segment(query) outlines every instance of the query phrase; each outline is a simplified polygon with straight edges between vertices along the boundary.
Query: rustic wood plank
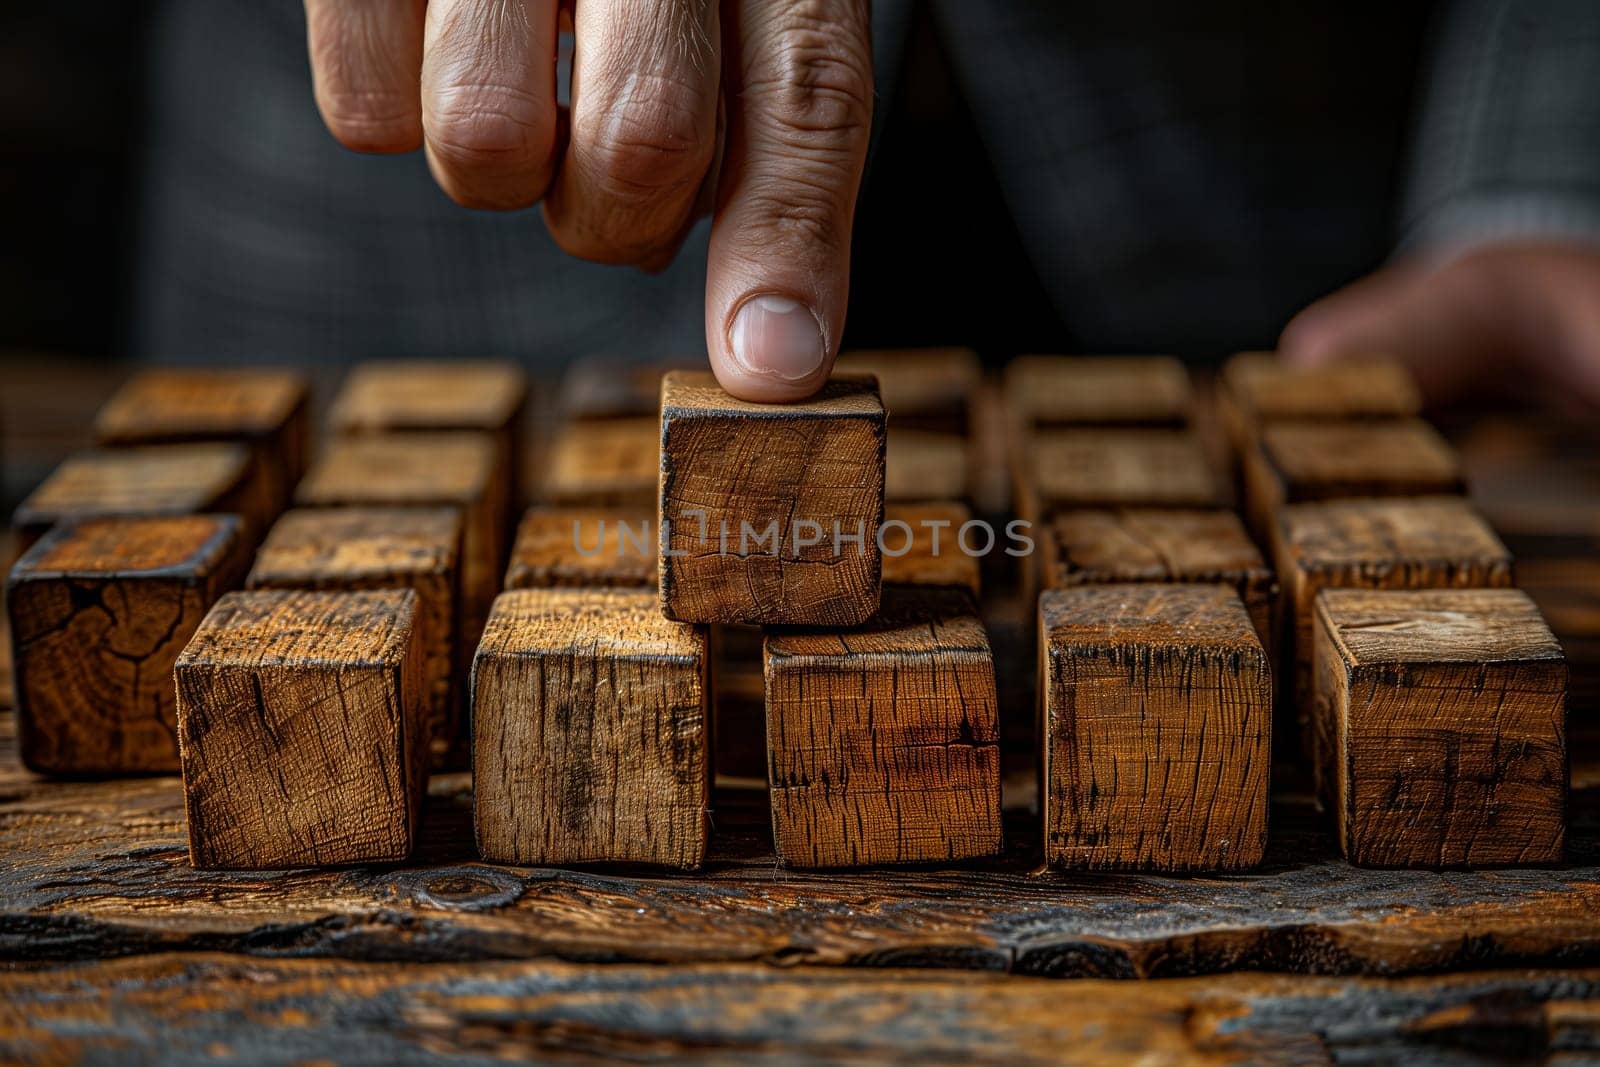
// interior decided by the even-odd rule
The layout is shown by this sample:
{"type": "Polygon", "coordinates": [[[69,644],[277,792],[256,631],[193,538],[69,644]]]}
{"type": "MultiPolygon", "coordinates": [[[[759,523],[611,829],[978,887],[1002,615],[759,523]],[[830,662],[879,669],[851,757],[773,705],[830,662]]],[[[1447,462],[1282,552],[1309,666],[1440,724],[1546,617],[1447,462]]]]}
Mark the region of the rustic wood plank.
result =
{"type": "Polygon", "coordinates": [[[250,589],[303,589],[337,591],[408,588],[417,594],[415,637],[422,659],[422,703],[432,763],[441,765],[458,734],[461,684],[469,658],[457,611],[461,578],[462,518],[458,508],[353,508],[295,509],[279,518],[260,547],[245,584],[250,589]]]}
{"type": "Polygon", "coordinates": [[[414,637],[417,594],[408,589],[355,592],[263,590],[225,594],[212,609],[175,665],[179,746],[181,750],[190,860],[198,868],[280,868],[404,860],[412,851],[425,783],[428,746],[421,706],[421,656],[414,637]]]}
{"type": "Polygon", "coordinates": [[[964,590],[896,586],[885,590],[880,611],[867,625],[847,630],[773,629],[765,640],[766,709],[773,829],[778,859],[797,867],[854,867],[897,863],[947,861],[995,855],[1001,851],[1000,762],[993,656],[974,602],[964,590]]]}
{"type": "Polygon", "coordinates": [[[859,350],[842,353],[835,364],[835,371],[874,375],[878,380],[882,401],[889,414],[891,430],[905,428],[963,435],[969,431],[969,401],[982,380],[982,368],[973,350],[959,347],[926,348],[859,350]]]}
{"type": "Polygon", "coordinates": [[[701,865],[707,849],[710,768],[706,635],[698,628],[662,618],[655,590],[514,590],[498,597],[473,665],[473,762],[477,842],[486,859],[523,864],[630,862],[691,869],[701,865]]]}
{"type": "Polygon", "coordinates": [[[1218,378],[1217,403],[1234,450],[1242,456],[1255,440],[1261,426],[1274,421],[1301,419],[1332,420],[1365,420],[1416,417],[1422,411],[1422,396],[1411,372],[1396,361],[1379,357],[1312,368],[1297,367],[1281,362],[1273,352],[1242,352],[1226,361],[1218,378]]]}
{"type": "Polygon", "coordinates": [[[657,581],[657,553],[654,513],[646,509],[533,507],[526,511],[518,527],[505,582],[505,589],[573,587],[655,588],[657,581]]]}
{"type": "Polygon", "coordinates": [[[902,428],[897,423],[888,429],[885,459],[885,498],[892,502],[915,502],[967,499],[970,465],[967,442],[961,435],[944,432],[902,428]]]}
{"type": "Polygon", "coordinates": [[[154,367],[138,371],[121,386],[95,417],[94,432],[99,445],[119,446],[226,440],[240,441],[252,449],[263,499],[260,508],[262,515],[276,515],[288,505],[294,487],[305,470],[310,446],[309,383],[305,373],[289,368],[247,367],[154,367]]]}
{"type": "Polygon", "coordinates": [[[1058,356],[1037,355],[1014,358],[1005,369],[1006,396],[1014,416],[1025,425],[1044,427],[1105,426],[1183,427],[1188,422],[1194,402],[1188,372],[1183,363],[1172,356],[1058,356]]]}
{"type": "Polygon", "coordinates": [[[250,552],[237,515],[80,519],[57,525],[27,552],[10,573],[6,600],[14,647],[18,733],[22,761],[38,772],[60,774],[111,774],[177,770],[179,763],[172,672],[174,662],[217,597],[240,580],[250,552]]]}
{"type": "Polygon", "coordinates": [[[1355,863],[1378,866],[1467,867],[1559,863],[1563,850],[1568,772],[1565,743],[1566,662],[1559,645],[1529,596],[1513,589],[1385,591],[1328,589],[1316,601],[1314,748],[1343,851],[1355,863]]]}
{"type": "Polygon", "coordinates": [[[782,406],[738,401],[721,390],[708,372],[671,372],[663,383],[659,514],[663,522],[660,570],[662,605],[669,617],[686,621],[843,626],[861,623],[877,609],[882,559],[875,541],[884,506],[885,413],[873,378],[836,376],[811,400],[782,406]],[[770,535],[769,548],[756,542],[770,535]]]}
{"type": "Polygon", "coordinates": [[[140,515],[180,515],[210,512],[239,514],[245,523],[244,537],[258,539],[269,518],[260,509],[261,497],[253,482],[254,467],[249,449],[238,443],[206,442],[84,451],[69,456],[18,506],[11,519],[19,551],[27,550],[51,525],[68,519],[140,515]]]}
{"type": "Polygon", "coordinates": [[[1200,440],[1187,430],[1043,430],[1032,435],[1025,448],[1024,493],[1034,499],[1034,514],[1026,518],[1042,517],[1062,509],[1129,506],[1202,508],[1217,506],[1224,500],[1221,484],[1200,440]]]}
{"type": "MultiPolygon", "coordinates": [[[[916,504],[886,503],[882,550],[882,580],[885,585],[941,586],[966,589],[975,600],[980,594],[981,573],[980,558],[989,545],[976,526],[966,529],[975,520],[965,504],[947,501],[916,504]]],[[[992,550],[1003,552],[1007,542],[999,542],[992,550]]]]}
{"type": "Polygon", "coordinates": [[[1238,594],[1224,585],[1153,584],[1087,586],[1047,592],[1039,600],[1044,679],[1043,737],[1045,855],[1052,865],[1093,870],[1234,870],[1258,865],[1266,847],[1272,701],[1270,664],[1238,594]]]}
{"type": "Polygon", "coordinates": [[[618,507],[653,511],[656,507],[661,447],[659,415],[650,417],[568,422],[558,432],[552,444],[538,496],[547,505],[569,507],[618,507]]]}

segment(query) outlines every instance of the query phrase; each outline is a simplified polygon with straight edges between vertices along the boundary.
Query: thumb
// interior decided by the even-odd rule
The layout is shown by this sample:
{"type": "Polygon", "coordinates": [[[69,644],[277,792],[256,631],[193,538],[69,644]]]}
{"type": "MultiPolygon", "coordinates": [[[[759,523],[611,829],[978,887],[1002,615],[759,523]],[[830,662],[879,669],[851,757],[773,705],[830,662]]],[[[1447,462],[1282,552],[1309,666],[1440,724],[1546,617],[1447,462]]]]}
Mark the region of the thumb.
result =
{"type": "Polygon", "coordinates": [[[732,394],[752,401],[781,402],[807,398],[825,382],[836,356],[848,298],[850,235],[870,128],[872,92],[869,19],[865,0],[731,0],[724,6],[724,96],[728,107],[727,148],[720,175],[709,252],[705,315],[708,349],[717,380],[732,394]]]}

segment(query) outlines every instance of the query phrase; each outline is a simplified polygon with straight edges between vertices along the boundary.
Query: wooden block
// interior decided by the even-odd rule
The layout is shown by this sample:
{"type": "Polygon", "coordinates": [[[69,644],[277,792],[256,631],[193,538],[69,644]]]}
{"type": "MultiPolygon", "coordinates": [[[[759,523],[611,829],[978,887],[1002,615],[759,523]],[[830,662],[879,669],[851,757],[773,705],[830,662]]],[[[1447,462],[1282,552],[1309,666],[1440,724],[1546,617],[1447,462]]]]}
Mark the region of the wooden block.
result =
{"type": "Polygon", "coordinates": [[[1042,539],[1043,585],[1051,589],[1136,582],[1183,583],[1222,583],[1236,589],[1265,646],[1271,649],[1272,618],[1279,592],[1272,572],[1236,514],[1222,509],[1111,509],[1059,512],[1047,526],[1042,539]]]}
{"type": "Polygon", "coordinates": [[[885,464],[885,496],[888,501],[909,502],[959,500],[967,497],[969,466],[967,442],[958,434],[902,428],[897,425],[888,430],[885,464]]]}
{"type": "Polygon", "coordinates": [[[1005,376],[1007,398],[1014,417],[1024,425],[1041,427],[1132,426],[1181,428],[1187,424],[1193,404],[1189,374],[1181,361],[1169,356],[1021,356],[1007,364],[1005,376]]]}
{"type": "Polygon", "coordinates": [[[1272,517],[1283,504],[1356,497],[1440,495],[1465,492],[1464,476],[1456,451],[1427,423],[1414,417],[1388,420],[1279,422],[1262,426],[1254,445],[1244,454],[1246,495],[1253,528],[1263,535],[1270,533],[1272,517]]]}
{"type": "Polygon", "coordinates": [[[766,713],[773,830],[777,854],[784,863],[804,867],[841,867],[954,860],[998,854],[1002,848],[998,726],[992,653],[973,601],[963,589],[885,588],[881,610],[866,626],[845,630],[773,629],[765,640],[766,713]]]}
{"type": "Polygon", "coordinates": [[[400,861],[412,853],[425,783],[428,746],[420,699],[422,658],[414,634],[417,594],[407,589],[352,592],[261,590],[226,594],[213,608],[175,665],[178,723],[192,864],[205,868],[272,868],[400,861]]]}
{"type": "Polygon", "coordinates": [[[461,632],[469,643],[476,638],[500,585],[509,517],[502,483],[497,476],[497,447],[490,437],[477,432],[373,435],[332,439],[299,487],[295,500],[302,507],[401,506],[458,508],[463,514],[463,543],[461,563],[461,632]]]}
{"type": "MultiPolygon", "coordinates": [[[[990,548],[985,535],[979,531],[980,523],[969,527],[974,520],[966,505],[955,502],[933,502],[918,504],[886,504],[884,521],[882,579],[885,586],[892,584],[965,589],[977,601],[981,587],[980,560],[990,548]]],[[[1004,551],[1007,543],[1000,541],[996,542],[991,551],[1004,551]]]]}
{"type": "Polygon", "coordinates": [[[249,548],[236,515],[82,519],[58,524],[26,553],[11,572],[6,593],[15,665],[17,726],[22,759],[32,770],[54,774],[110,774],[177,771],[179,758],[171,671],[177,657],[218,595],[238,582],[248,562],[249,548]]]}
{"type": "Polygon", "coordinates": [[[707,848],[710,766],[708,732],[707,640],[703,629],[663,619],[653,590],[514,590],[498,597],[473,667],[473,761],[478,848],[487,860],[530,865],[625,861],[692,869],[702,864],[707,848]]]}
{"type": "Polygon", "coordinates": [[[841,355],[835,365],[838,372],[873,375],[878,379],[881,398],[889,415],[892,429],[908,428],[959,434],[968,432],[968,403],[983,379],[982,368],[973,350],[959,347],[853,350],[841,355]]]}
{"type": "Polygon", "coordinates": [[[70,519],[113,516],[235,513],[245,521],[241,537],[252,542],[260,536],[270,518],[260,510],[262,498],[252,479],[254,469],[250,450],[240,443],[208,442],[83,451],[66,458],[18,507],[12,518],[20,549],[26,549],[53,524],[70,519]]]}
{"type": "Polygon", "coordinates": [[[661,379],[668,370],[704,367],[704,360],[658,360],[645,362],[627,361],[609,357],[586,357],[569,364],[563,376],[556,410],[568,419],[581,420],[646,417],[655,425],[659,410],[661,379]]]}
{"type": "Polygon", "coordinates": [[[422,707],[433,764],[441,763],[458,731],[458,686],[453,683],[458,660],[464,668],[467,657],[457,651],[463,635],[457,635],[462,535],[462,514],[458,508],[363,508],[296,509],[283,515],[268,532],[246,581],[247,588],[302,589],[341,591],[407,588],[417,593],[415,636],[421,658],[422,707]]]}
{"type": "Polygon", "coordinates": [[[1311,664],[1315,597],[1324,588],[1399,589],[1506,587],[1513,584],[1512,556],[1475,508],[1457,496],[1408,499],[1358,499],[1291,505],[1281,511],[1275,541],[1283,623],[1292,643],[1293,663],[1290,692],[1303,721],[1308,713],[1311,694],[1311,664]]]}
{"type": "Polygon", "coordinates": [[[564,425],[554,440],[538,496],[547,505],[569,507],[613,507],[655,510],[660,466],[660,416],[596,421],[572,421],[564,425]]]}
{"type": "Polygon", "coordinates": [[[1122,506],[1202,508],[1220,505],[1224,491],[1201,443],[1190,431],[1136,430],[1066,430],[1042,431],[1033,435],[1026,456],[1026,486],[1036,498],[1041,518],[1060,509],[1122,506]]]}
{"type": "Polygon", "coordinates": [[[1039,600],[1044,665],[1043,728],[1045,856],[1052,866],[1093,870],[1238,870],[1260,863],[1266,843],[1271,723],[1271,666],[1238,594],[1226,586],[1143,583],[1079,587],[1045,592],[1039,600]]]}
{"type": "Polygon", "coordinates": [[[310,445],[309,384],[303,372],[282,368],[158,367],[136,372],[101,409],[93,426],[98,444],[120,446],[226,440],[239,441],[251,447],[262,497],[261,514],[274,517],[287,506],[295,485],[305,470],[310,445]]]}
{"type": "Polygon", "coordinates": [[[608,508],[558,508],[534,507],[525,512],[518,529],[505,582],[505,589],[576,587],[656,588],[657,558],[654,514],[648,510],[608,508]]]}
{"type": "Polygon", "coordinates": [[[740,401],[723,392],[708,372],[671,372],[664,381],[660,437],[661,595],[667,617],[688,621],[845,626],[866,621],[878,607],[881,562],[875,535],[884,515],[885,414],[873,378],[835,377],[811,400],[784,406],[740,401]]]}
{"type": "Polygon", "coordinates": [[[1354,863],[1371,866],[1444,868],[1556,863],[1562,859],[1568,774],[1565,741],[1566,664],[1561,648],[1531,599],[1522,591],[1506,589],[1379,591],[1329,589],[1316,600],[1316,752],[1344,854],[1354,863]]]}
{"type": "Polygon", "coordinates": [[[1306,369],[1281,363],[1272,352],[1244,352],[1229,358],[1219,375],[1218,406],[1234,449],[1242,455],[1254,441],[1258,427],[1270,422],[1291,419],[1346,420],[1402,418],[1418,415],[1422,408],[1422,397],[1411,372],[1393,360],[1378,358],[1306,369]]]}

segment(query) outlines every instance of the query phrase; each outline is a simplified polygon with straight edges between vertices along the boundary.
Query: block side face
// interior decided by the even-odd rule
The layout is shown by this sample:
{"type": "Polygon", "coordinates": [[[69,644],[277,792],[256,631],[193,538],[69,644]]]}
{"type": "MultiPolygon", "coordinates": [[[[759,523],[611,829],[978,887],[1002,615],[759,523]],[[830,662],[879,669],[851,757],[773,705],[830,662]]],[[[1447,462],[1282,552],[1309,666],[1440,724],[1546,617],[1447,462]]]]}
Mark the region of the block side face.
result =
{"type": "Polygon", "coordinates": [[[13,570],[14,581],[37,577],[130,578],[186,578],[202,583],[239,551],[240,519],[231,515],[172,515],[88,518],[71,520],[56,526],[25,553],[13,570]]]}
{"type": "Polygon", "coordinates": [[[1474,867],[1559,862],[1564,844],[1567,773],[1564,722],[1565,665],[1546,661],[1520,664],[1447,664],[1357,668],[1352,672],[1347,717],[1347,850],[1352,863],[1382,867],[1474,867]]]}
{"type": "Polygon", "coordinates": [[[1171,356],[1118,356],[1114,357],[1029,355],[1016,358],[1006,366],[1006,390],[1014,408],[1035,423],[1046,425],[1179,425],[1187,421],[1192,407],[1191,385],[1186,366],[1171,356]]]}
{"type": "Polygon", "coordinates": [[[252,455],[247,446],[229,442],[141,446],[124,449],[81,452],[68,458],[18,507],[14,521],[20,527],[41,527],[69,518],[128,515],[170,515],[229,509],[218,506],[245,484],[252,468],[252,455]]]}
{"type": "Polygon", "coordinates": [[[257,553],[247,584],[253,587],[374,587],[375,583],[410,584],[425,576],[449,575],[459,564],[462,536],[462,513],[455,507],[383,508],[353,507],[329,509],[296,509],[283,514],[269,531],[257,553]]]}
{"type": "Polygon", "coordinates": [[[224,594],[207,615],[180,659],[187,664],[223,663],[249,667],[258,666],[395,665],[401,662],[413,638],[418,598],[412,589],[387,589],[367,591],[325,591],[260,589],[224,594]]]}
{"type": "Polygon", "coordinates": [[[885,532],[882,546],[889,550],[882,552],[882,580],[884,584],[965,588],[974,598],[980,594],[980,559],[964,551],[959,540],[961,528],[973,518],[967,505],[955,502],[932,502],[918,504],[890,503],[885,506],[885,532]],[[905,523],[903,530],[894,523],[905,523]]]}
{"type": "Polygon", "coordinates": [[[654,588],[657,574],[657,552],[653,514],[643,509],[597,508],[530,508],[519,525],[505,584],[507,589],[565,587],[593,587],[654,588]]]}
{"type": "Polygon", "coordinates": [[[561,507],[611,507],[646,509],[655,507],[661,456],[660,421],[655,417],[567,423],[555,438],[540,489],[540,499],[549,505],[561,507]]]}
{"type": "Polygon", "coordinates": [[[901,427],[897,425],[887,431],[885,459],[885,495],[887,500],[900,503],[962,499],[967,495],[969,466],[967,442],[960,434],[901,427]]]}
{"type": "Polygon", "coordinates": [[[1347,650],[1341,645],[1337,627],[1330,622],[1323,599],[1319,598],[1315,605],[1315,624],[1313,633],[1311,707],[1305,724],[1311,759],[1314,787],[1325,809],[1334,815],[1337,837],[1343,848],[1348,839],[1349,819],[1348,711],[1351,662],[1347,650]]]}
{"type": "Polygon", "coordinates": [[[125,383],[97,414],[94,429],[98,443],[124,445],[206,437],[259,436],[280,432],[309,397],[309,384],[303,373],[283,368],[172,368],[144,369],[125,383]]]}
{"type": "Polygon", "coordinates": [[[1087,508],[1132,505],[1202,508],[1216,506],[1221,500],[1221,486],[1199,439],[1190,432],[1154,429],[1108,430],[1043,430],[1032,436],[1032,482],[1043,503],[1052,508],[1087,508]]]}
{"type": "Polygon", "coordinates": [[[374,361],[353,367],[329,412],[329,425],[344,433],[401,430],[506,430],[523,407],[529,390],[523,370],[511,361],[483,360],[440,361],[374,361]]]}

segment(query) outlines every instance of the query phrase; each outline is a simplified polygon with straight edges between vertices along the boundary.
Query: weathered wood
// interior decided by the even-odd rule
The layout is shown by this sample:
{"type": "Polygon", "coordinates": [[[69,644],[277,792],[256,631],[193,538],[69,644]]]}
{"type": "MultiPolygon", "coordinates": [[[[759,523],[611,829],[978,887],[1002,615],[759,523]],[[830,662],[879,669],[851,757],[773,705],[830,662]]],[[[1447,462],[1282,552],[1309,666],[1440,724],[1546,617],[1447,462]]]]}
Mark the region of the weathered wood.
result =
{"type": "Polygon", "coordinates": [[[846,867],[955,860],[996,855],[1001,851],[1000,762],[993,656],[974,602],[965,589],[885,588],[881,609],[867,625],[847,630],[772,629],[765,641],[766,708],[773,829],[778,859],[798,867],[846,867]]]}
{"type": "Polygon", "coordinates": [[[1005,369],[1005,388],[1011,411],[1023,424],[1042,427],[1109,426],[1182,427],[1188,422],[1193,404],[1189,373],[1181,361],[1169,356],[1023,356],[1011,361],[1005,369]]]}
{"type": "Polygon", "coordinates": [[[99,412],[94,422],[95,439],[102,445],[119,446],[226,440],[240,441],[252,449],[261,494],[260,514],[274,516],[287,506],[295,484],[304,473],[310,444],[309,383],[303,372],[286,368],[244,367],[158,367],[141,370],[123,384],[99,412]]]}
{"type": "MultiPolygon", "coordinates": [[[[885,585],[941,586],[966,589],[976,601],[980,591],[980,558],[989,545],[976,526],[967,528],[974,520],[969,509],[959,502],[933,502],[918,504],[888,503],[885,508],[884,532],[882,536],[882,580],[885,585]]],[[[1003,552],[1007,543],[1000,540],[997,530],[997,542],[991,551],[1003,552]]]]}
{"type": "Polygon", "coordinates": [[[615,508],[565,508],[533,507],[525,513],[518,527],[505,582],[505,589],[572,587],[656,587],[657,569],[654,514],[650,510],[615,508]]]}
{"type": "Polygon", "coordinates": [[[1565,742],[1566,661],[1556,640],[1528,595],[1513,589],[1382,591],[1328,589],[1316,600],[1314,750],[1343,851],[1352,861],[1363,865],[1445,867],[1556,863],[1562,857],[1568,775],[1565,742]]]}
{"type": "Polygon", "coordinates": [[[459,730],[459,697],[470,653],[461,649],[466,636],[457,632],[463,519],[458,508],[356,508],[294,509],[278,519],[261,546],[245,583],[248,588],[302,589],[343,591],[409,587],[417,594],[415,636],[422,662],[422,703],[432,762],[439,766],[449,751],[459,730]]]}
{"type": "Polygon", "coordinates": [[[27,552],[10,573],[6,599],[14,649],[19,744],[22,761],[38,772],[60,774],[111,774],[177,770],[179,764],[172,672],[174,662],[216,598],[239,581],[250,555],[237,515],[80,519],[57,525],[27,552]]]}
{"type": "Polygon", "coordinates": [[[982,368],[972,349],[955,347],[901,349],[857,350],[843,353],[836,362],[835,371],[873,375],[877,378],[884,407],[889,412],[891,431],[902,428],[961,434],[967,433],[970,423],[968,408],[972,395],[982,381],[982,368]]]}
{"type": "Polygon", "coordinates": [[[1417,415],[1422,409],[1422,396],[1411,372],[1395,361],[1378,357],[1311,368],[1296,367],[1280,362],[1273,352],[1243,352],[1231,357],[1224,365],[1218,380],[1218,407],[1236,453],[1245,454],[1263,424],[1286,419],[1315,419],[1319,420],[1404,418],[1417,415]]]}
{"type": "Polygon", "coordinates": [[[253,481],[254,465],[248,447],[223,441],[81,451],[67,458],[16,508],[12,522],[19,552],[30,546],[53,524],[70,519],[113,516],[235,513],[244,520],[243,536],[252,540],[259,537],[269,517],[260,511],[261,496],[253,481]]]}
{"type": "Polygon", "coordinates": [[[225,594],[212,609],[176,662],[177,713],[191,863],[198,868],[284,868],[403,860],[412,853],[425,783],[428,746],[420,698],[421,655],[414,637],[417,594],[406,589],[354,592],[263,590],[225,594]]]}
{"type": "Polygon", "coordinates": [[[298,488],[297,502],[300,507],[394,506],[459,508],[463,516],[463,541],[461,563],[461,633],[468,647],[476,638],[501,583],[510,515],[497,472],[497,447],[491,437],[477,432],[350,436],[331,440],[298,488]]]}
{"type": "Polygon", "coordinates": [[[1088,586],[1047,592],[1040,599],[1043,682],[1043,799],[1046,861],[1056,866],[1094,870],[1234,870],[1259,864],[1266,847],[1272,701],[1270,664],[1238,594],[1224,585],[1150,584],[1088,586]]]}
{"type": "Polygon", "coordinates": [[[486,859],[522,864],[629,862],[695,869],[707,851],[710,767],[706,636],[701,629],[662,618],[655,590],[515,590],[499,596],[473,664],[475,816],[478,846],[486,859]]]}
{"type": "Polygon", "coordinates": [[[657,504],[661,441],[659,416],[569,422],[560,429],[552,443],[538,495],[545,504],[568,507],[618,507],[653,511],[657,504]]]}
{"type": "Polygon", "coordinates": [[[667,616],[685,621],[848,626],[867,620],[878,607],[881,561],[876,539],[884,504],[885,415],[873,378],[836,376],[812,400],[786,405],[757,404],[731,398],[707,372],[671,372],[664,380],[660,438],[661,597],[667,616]]]}
{"type": "Polygon", "coordinates": [[[1423,497],[1411,499],[1338,500],[1286,506],[1279,514],[1275,542],[1285,654],[1292,652],[1292,670],[1286,665],[1279,685],[1291,698],[1303,728],[1309,725],[1315,597],[1324,588],[1395,589],[1505,587],[1513,584],[1513,559],[1489,525],[1468,501],[1455,497],[1423,497]]]}
{"type": "Polygon", "coordinates": [[[1041,533],[1042,572],[1044,588],[1136,582],[1187,583],[1222,583],[1235,587],[1265,646],[1272,648],[1273,618],[1278,592],[1274,575],[1234,512],[1218,510],[1128,508],[1059,512],[1041,533]]]}
{"type": "Polygon", "coordinates": [[[1199,438],[1186,430],[1043,430],[1029,437],[1024,456],[1024,494],[1034,497],[1036,513],[1027,518],[1043,517],[1062,509],[1129,506],[1204,508],[1222,504],[1223,489],[1199,438]]]}
{"type": "Polygon", "coordinates": [[[885,498],[894,502],[915,502],[965,499],[968,495],[969,458],[966,440],[958,434],[899,427],[898,423],[888,429],[885,464],[885,498]]]}

